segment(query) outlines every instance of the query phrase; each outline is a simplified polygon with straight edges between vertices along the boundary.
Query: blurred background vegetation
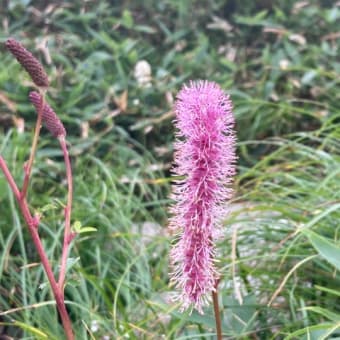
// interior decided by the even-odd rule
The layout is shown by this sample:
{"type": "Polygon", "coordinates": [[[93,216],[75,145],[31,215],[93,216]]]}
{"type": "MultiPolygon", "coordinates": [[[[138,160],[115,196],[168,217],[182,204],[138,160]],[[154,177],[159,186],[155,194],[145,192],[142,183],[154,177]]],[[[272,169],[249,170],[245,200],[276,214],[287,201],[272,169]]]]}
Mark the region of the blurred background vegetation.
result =
{"type": "MultiPolygon", "coordinates": [[[[36,114],[26,98],[33,85],[18,64],[5,50],[3,42],[12,35],[41,59],[49,74],[52,85],[47,99],[66,125],[74,170],[75,194],[73,220],[97,228],[97,232],[80,235],[73,244],[66,297],[78,339],[214,339],[214,321],[211,307],[205,309],[205,316],[180,314],[169,298],[173,290],[168,281],[168,253],[171,237],[167,230],[173,135],[173,103],[181,84],[192,79],[207,79],[218,82],[232,97],[237,122],[238,148],[238,174],[235,181],[235,195],[219,247],[218,264],[222,274],[220,292],[224,339],[327,339],[340,337],[340,223],[340,173],[339,42],[340,2],[333,0],[232,0],[58,1],[2,0],[0,8],[0,57],[0,151],[19,184],[23,176],[22,168],[28,154],[36,114]]],[[[63,334],[44,273],[4,176],[0,175],[0,339],[62,339],[63,334]]],[[[61,247],[63,203],[65,199],[64,167],[57,143],[43,129],[34,170],[29,200],[32,209],[43,211],[44,215],[41,232],[49,257],[57,270],[61,247]]]]}

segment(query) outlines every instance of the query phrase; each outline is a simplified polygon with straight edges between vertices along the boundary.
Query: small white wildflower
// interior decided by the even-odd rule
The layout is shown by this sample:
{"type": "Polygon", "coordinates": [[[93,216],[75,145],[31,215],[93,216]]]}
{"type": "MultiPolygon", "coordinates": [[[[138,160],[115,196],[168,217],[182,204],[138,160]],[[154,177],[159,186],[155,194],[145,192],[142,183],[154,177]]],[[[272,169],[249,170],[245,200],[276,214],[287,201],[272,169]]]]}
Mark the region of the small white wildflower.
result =
{"type": "Polygon", "coordinates": [[[142,87],[150,87],[151,85],[151,75],[152,73],[150,64],[145,60],[141,60],[136,63],[134,70],[134,76],[136,79],[138,84],[142,87]]]}
{"type": "Polygon", "coordinates": [[[287,70],[287,68],[288,68],[290,64],[289,60],[285,59],[281,60],[280,59],[279,65],[281,70],[287,70]]]}
{"type": "Polygon", "coordinates": [[[289,36],[289,40],[290,40],[297,43],[297,44],[301,45],[305,45],[307,41],[306,42],[306,38],[303,35],[299,34],[292,34],[289,36]]]}
{"type": "Polygon", "coordinates": [[[90,328],[93,333],[97,332],[99,329],[99,325],[97,320],[92,320],[90,328]]]}

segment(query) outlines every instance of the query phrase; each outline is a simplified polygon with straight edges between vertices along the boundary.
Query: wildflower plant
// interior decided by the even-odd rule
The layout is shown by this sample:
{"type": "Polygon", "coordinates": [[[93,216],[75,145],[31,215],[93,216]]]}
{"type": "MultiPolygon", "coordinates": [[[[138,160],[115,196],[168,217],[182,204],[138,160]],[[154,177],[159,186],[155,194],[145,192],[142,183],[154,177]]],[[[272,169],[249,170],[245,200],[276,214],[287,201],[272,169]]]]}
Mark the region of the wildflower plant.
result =
{"type": "Polygon", "coordinates": [[[203,307],[209,303],[211,293],[216,292],[219,275],[214,263],[215,251],[214,241],[219,237],[221,230],[221,221],[227,211],[226,202],[232,195],[231,185],[235,171],[235,146],[234,119],[231,100],[216,83],[205,81],[197,81],[184,86],[178,95],[175,107],[175,125],[177,129],[173,172],[176,176],[173,187],[173,198],[175,203],[171,208],[170,228],[176,233],[177,237],[171,251],[171,261],[173,269],[171,278],[179,291],[176,298],[181,304],[181,309],[195,308],[198,312],[203,313],[203,307]]]}
{"type": "Polygon", "coordinates": [[[29,75],[38,89],[38,92],[34,91],[30,93],[29,98],[37,112],[37,118],[29,160],[24,166],[24,178],[22,188],[20,189],[13,177],[3,157],[0,154],[0,167],[18,203],[21,212],[26,223],[36,249],[48,278],[65,332],[66,336],[68,340],[73,340],[74,336],[72,326],[64,300],[64,293],[67,261],[70,245],[76,234],[71,228],[72,186],[72,170],[66,142],[66,131],[62,123],[54,111],[48,104],[45,99],[45,94],[49,84],[48,77],[42,65],[28,50],[23,47],[21,43],[10,37],[5,44],[7,48],[23,67],[29,75]],[[42,243],[39,233],[40,216],[36,214],[32,215],[30,207],[28,203],[27,196],[30,177],[38,142],[40,131],[41,123],[49,130],[53,137],[58,139],[64,156],[65,165],[68,190],[67,202],[64,213],[65,218],[64,229],[64,237],[58,279],[54,273],[52,267],[42,243]]]}

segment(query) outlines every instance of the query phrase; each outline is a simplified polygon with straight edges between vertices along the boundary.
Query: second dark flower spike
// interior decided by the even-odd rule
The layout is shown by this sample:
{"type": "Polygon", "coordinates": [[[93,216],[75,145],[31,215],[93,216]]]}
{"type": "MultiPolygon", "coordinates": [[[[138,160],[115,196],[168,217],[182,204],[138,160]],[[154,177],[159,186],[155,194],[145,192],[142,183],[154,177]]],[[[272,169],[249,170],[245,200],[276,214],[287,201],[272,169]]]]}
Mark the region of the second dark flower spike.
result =
{"type": "Polygon", "coordinates": [[[32,79],[35,84],[40,87],[48,87],[49,85],[48,77],[41,63],[19,42],[12,38],[9,38],[5,44],[7,48],[24,68],[28,73],[32,79]]]}
{"type": "MultiPolygon", "coordinates": [[[[42,115],[42,120],[45,126],[51,133],[54,137],[66,136],[66,131],[62,123],[52,108],[46,103],[44,103],[44,107],[42,115]]],[[[40,94],[36,91],[32,91],[29,95],[29,98],[32,103],[35,107],[37,112],[39,109],[39,107],[42,99],[40,94]]]]}

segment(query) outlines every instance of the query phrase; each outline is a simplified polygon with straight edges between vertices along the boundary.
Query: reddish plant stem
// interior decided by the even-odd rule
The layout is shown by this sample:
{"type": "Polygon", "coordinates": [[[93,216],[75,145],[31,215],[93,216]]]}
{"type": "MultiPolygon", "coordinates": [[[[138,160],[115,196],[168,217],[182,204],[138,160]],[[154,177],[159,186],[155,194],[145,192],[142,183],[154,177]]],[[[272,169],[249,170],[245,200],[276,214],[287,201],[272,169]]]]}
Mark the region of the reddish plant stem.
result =
{"type": "Polygon", "coordinates": [[[214,309],[215,320],[216,328],[216,334],[217,340],[222,340],[222,330],[220,312],[219,308],[218,295],[218,288],[219,280],[216,280],[215,287],[215,291],[212,292],[213,303],[214,309]]]}
{"type": "Polygon", "coordinates": [[[0,155],[0,166],[9,185],[18,203],[23,216],[27,225],[33,241],[36,248],[49,281],[56,301],[57,306],[62,322],[66,335],[68,340],[74,340],[74,338],[71,321],[65,306],[64,300],[64,296],[63,292],[58,285],[55,279],[53,272],[46,254],[40,239],[38,232],[38,227],[39,221],[34,216],[33,218],[31,214],[25,197],[23,197],[18,188],[3,158],[0,155]]]}
{"type": "Polygon", "coordinates": [[[38,142],[41,126],[42,122],[43,108],[44,110],[45,94],[46,90],[41,90],[41,100],[38,111],[37,116],[36,126],[35,127],[33,140],[29,159],[27,164],[24,169],[24,173],[25,173],[23,185],[22,189],[21,194],[22,199],[25,199],[27,192],[30,176],[32,167],[34,160],[38,142]]]}
{"type": "Polygon", "coordinates": [[[58,138],[63,152],[65,165],[66,169],[66,175],[67,179],[68,191],[67,203],[65,209],[65,224],[63,245],[61,262],[60,269],[58,284],[61,290],[64,291],[64,285],[66,273],[67,261],[68,253],[70,244],[72,240],[71,227],[71,212],[72,208],[73,186],[72,171],[70,159],[66,143],[65,136],[59,136],[58,138]]]}

